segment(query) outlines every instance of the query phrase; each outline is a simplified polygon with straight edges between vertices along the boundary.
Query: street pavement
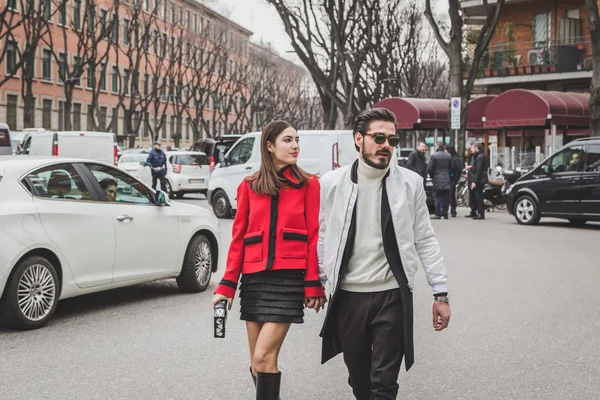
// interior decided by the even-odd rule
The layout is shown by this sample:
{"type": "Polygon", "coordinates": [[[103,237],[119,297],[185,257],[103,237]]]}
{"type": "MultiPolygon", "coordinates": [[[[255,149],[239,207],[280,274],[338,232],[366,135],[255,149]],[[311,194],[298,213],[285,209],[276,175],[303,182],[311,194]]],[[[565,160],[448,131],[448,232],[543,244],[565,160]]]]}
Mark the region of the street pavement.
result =
{"type": "MultiPolygon", "coordinates": [[[[600,353],[600,289],[600,223],[576,229],[559,220],[543,220],[538,227],[519,226],[507,213],[489,213],[487,221],[473,221],[463,217],[467,210],[461,210],[459,218],[433,222],[446,259],[453,316],[448,330],[438,333],[432,329],[431,291],[421,270],[418,274],[415,295],[415,341],[416,363],[409,372],[401,371],[399,399],[600,399],[600,368],[597,360],[600,353]]],[[[55,318],[46,328],[28,332],[17,332],[0,329],[0,399],[254,399],[244,325],[239,319],[239,307],[236,303],[228,320],[226,339],[212,339],[212,293],[224,270],[226,253],[231,237],[232,220],[221,220],[222,237],[219,270],[207,292],[193,295],[180,294],[173,280],[154,283],[66,300],[60,303],[55,318]]],[[[286,400],[305,399],[352,400],[344,363],[339,356],[325,365],[320,365],[320,341],[317,337],[325,314],[307,310],[305,324],[292,326],[280,358],[280,368],[283,374],[281,397],[286,400]]],[[[202,196],[186,196],[186,202],[208,207],[202,196]]]]}

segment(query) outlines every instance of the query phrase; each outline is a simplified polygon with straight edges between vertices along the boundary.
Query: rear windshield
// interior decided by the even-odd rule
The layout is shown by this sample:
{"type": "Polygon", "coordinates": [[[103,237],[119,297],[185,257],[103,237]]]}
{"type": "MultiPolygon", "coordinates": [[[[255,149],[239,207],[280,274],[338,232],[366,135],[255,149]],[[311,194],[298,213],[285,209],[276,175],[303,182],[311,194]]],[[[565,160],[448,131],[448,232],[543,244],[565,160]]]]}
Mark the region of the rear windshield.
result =
{"type": "Polygon", "coordinates": [[[148,159],[148,154],[142,154],[126,154],[121,157],[119,161],[123,163],[129,163],[144,162],[148,159]]]}
{"type": "Polygon", "coordinates": [[[212,152],[212,147],[214,143],[215,142],[207,141],[202,141],[196,143],[193,150],[196,151],[202,152],[206,154],[211,154],[212,152]]]}
{"type": "Polygon", "coordinates": [[[11,147],[10,135],[9,135],[8,131],[4,130],[0,130],[0,146],[3,147],[11,147]]]}
{"type": "Polygon", "coordinates": [[[176,164],[181,165],[209,165],[209,160],[207,156],[198,154],[187,154],[185,155],[180,155],[176,156],[176,164]]]}

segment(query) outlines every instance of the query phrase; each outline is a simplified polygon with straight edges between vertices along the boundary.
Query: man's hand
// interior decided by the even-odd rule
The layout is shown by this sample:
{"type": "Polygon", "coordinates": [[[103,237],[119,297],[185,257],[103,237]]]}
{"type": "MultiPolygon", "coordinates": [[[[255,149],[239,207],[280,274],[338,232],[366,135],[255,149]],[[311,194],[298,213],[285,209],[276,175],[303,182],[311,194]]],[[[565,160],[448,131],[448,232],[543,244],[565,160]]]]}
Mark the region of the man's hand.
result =
{"type": "Polygon", "coordinates": [[[451,314],[451,312],[449,304],[444,302],[434,301],[433,308],[433,326],[436,331],[441,331],[448,327],[449,322],[451,314]]]}

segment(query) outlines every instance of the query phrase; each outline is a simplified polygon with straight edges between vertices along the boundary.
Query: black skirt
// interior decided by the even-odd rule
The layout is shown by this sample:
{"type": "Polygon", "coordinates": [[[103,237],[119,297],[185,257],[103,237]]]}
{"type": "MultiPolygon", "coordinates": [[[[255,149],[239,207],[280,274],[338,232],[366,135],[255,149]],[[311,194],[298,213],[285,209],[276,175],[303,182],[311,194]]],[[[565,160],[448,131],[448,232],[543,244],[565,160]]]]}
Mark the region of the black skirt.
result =
{"type": "Polygon", "coordinates": [[[304,270],[270,270],[242,276],[240,290],[241,320],[260,322],[295,323],[303,323],[304,311],[304,270]]]}

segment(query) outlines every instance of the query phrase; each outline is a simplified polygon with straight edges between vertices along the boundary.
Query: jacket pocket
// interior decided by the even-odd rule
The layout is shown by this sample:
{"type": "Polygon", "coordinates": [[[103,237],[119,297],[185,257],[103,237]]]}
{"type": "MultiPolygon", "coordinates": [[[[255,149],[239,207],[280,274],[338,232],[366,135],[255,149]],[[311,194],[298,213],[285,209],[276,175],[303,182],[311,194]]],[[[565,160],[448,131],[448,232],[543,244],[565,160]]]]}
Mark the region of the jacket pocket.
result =
{"type": "Polygon", "coordinates": [[[263,259],[263,231],[254,232],[248,233],[244,236],[244,262],[261,262],[263,259]]]}
{"type": "Polygon", "coordinates": [[[306,230],[302,230],[287,228],[283,228],[283,238],[281,246],[281,258],[305,259],[307,258],[308,248],[308,236],[306,230]]]}

